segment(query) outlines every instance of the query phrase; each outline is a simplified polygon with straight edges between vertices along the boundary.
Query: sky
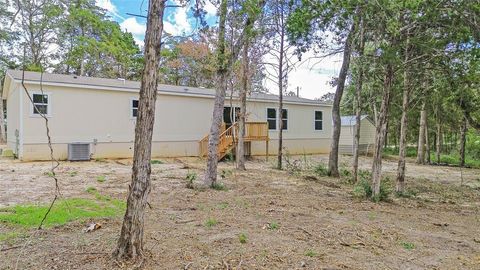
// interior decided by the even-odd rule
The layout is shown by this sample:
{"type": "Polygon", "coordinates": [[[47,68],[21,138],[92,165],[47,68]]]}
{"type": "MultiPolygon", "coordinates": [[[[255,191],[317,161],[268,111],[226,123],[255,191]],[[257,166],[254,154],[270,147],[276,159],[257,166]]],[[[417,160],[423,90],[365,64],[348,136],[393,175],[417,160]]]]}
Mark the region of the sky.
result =
{"type": "MultiPolygon", "coordinates": [[[[320,61],[316,60],[304,61],[291,72],[288,79],[288,91],[296,91],[296,87],[300,87],[300,96],[311,99],[320,97],[329,92],[334,92],[334,90],[328,83],[333,77],[337,76],[341,65],[341,56],[337,55],[323,59],[320,61]]],[[[139,17],[128,15],[127,13],[137,14],[147,16],[148,0],[96,0],[97,5],[107,10],[112,19],[118,22],[122,29],[132,33],[138,45],[143,46],[144,35],[146,28],[146,19],[139,17]]],[[[182,35],[187,36],[195,32],[197,28],[197,23],[190,12],[188,7],[167,8],[165,12],[164,27],[165,32],[174,35],[180,36],[182,35]]],[[[216,14],[217,9],[209,0],[206,0],[205,12],[207,12],[206,19],[211,26],[217,22],[216,14]]],[[[276,86],[266,80],[265,86],[272,93],[276,93],[276,86]]],[[[315,55],[308,51],[303,57],[304,60],[315,55]]],[[[179,0],[169,0],[169,4],[179,4],[174,2],[179,0]]]]}

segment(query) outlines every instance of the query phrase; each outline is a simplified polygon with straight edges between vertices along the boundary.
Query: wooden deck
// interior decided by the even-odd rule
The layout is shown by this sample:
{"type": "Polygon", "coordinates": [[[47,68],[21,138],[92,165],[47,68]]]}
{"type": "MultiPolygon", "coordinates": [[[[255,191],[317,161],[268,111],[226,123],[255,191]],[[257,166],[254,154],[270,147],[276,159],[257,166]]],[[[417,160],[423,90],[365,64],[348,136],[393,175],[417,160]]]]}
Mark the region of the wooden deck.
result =
{"type": "MultiPolygon", "coordinates": [[[[226,129],[224,124],[222,131],[220,135],[218,149],[217,153],[219,159],[223,158],[230,150],[234,149],[238,142],[238,122],[236,122],[226,129]]],[[[260,141],[266,141],[266,156],[268,156],[268,144],[269,140],[268,129],[268,122],[245,122],[245,133],[244,140],[245,142],[260,141]]],[[[209,135],[207,135],[199,141],[199,156],[202,157],[206,156],[208,152],[208,145],[209,135]]]]}

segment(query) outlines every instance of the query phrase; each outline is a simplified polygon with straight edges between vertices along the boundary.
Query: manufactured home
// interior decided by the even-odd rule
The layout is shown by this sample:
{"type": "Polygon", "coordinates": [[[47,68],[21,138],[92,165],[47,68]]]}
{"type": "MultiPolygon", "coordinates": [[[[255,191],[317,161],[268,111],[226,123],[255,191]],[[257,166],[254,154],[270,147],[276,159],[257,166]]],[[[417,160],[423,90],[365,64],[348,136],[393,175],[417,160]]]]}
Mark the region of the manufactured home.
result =
{"type": "MultiPolygon", "coordinates": [[[[47,142],[45,122],[41,116],[42,112],[48,119],[54,154],[57,159],[126,158],[133,156],[134,138],[140,83],[135,81],[111,79],[8,70],[5,77],[2,98],[6,100],[7,108],[7,146],[20,160],[46,160],[51,158],[47,142]]],[[[276,154],[277,148],[278,129],[282,120],[285,150],[292,154],[312,154],[329,152],[332,130],[331,105],[318,101],[297,97],[285,96],[284,101],[284,110],[280,113],[277,108],[278,96],[262,93],[252,93],[247,100],[247,115],[246,136],[247,152],[251,155],[269,155],[276,154]]],[[[211,122],[215,93],[212,89],[165,85],[159,85],[152,148],[152,157],[201,156],[205,154],[211,122]]],[[[236,127],[235,116],[238,106],[238,100],[234,97],[226,99],[224,113],[224,129],[220,143],[219,155],[223,155],[233,148],[236,127]]]]}
{"type": "MultiPolygon", "coordinates": [[[[355,132],[356,120],[356,116],[341,116],[341,130],[339,144],[339,154],[353,155],[355,132]]],[[[373,152],[374,148],[373,149],[374,144],[375,134],[376,127],[370,117],[366,115],[362,115],[360,125],[360,136],[359,153],[364,154],[373,152]]]]}

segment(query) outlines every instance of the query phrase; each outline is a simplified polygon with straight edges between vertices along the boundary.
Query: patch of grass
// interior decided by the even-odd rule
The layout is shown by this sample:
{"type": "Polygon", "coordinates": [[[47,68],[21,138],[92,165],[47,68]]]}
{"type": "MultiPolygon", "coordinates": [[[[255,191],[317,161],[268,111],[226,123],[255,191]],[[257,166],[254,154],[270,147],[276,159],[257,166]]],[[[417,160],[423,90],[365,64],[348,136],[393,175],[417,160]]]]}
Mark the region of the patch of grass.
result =
{"type": "Polygon", "coordinates": [[[233,175],[233,171],[229,169],[222,169],[220,175],[221,178],[224,179],[229,177],[233,175]]]}
{"type": "Polygon", "coordinates": [[[328,167],[327,169],[326,165],[319,163],[321,164],[316,165],[314,168],[314,173],[320,176],[328,176],[328,167]]]}
{"type": "Polygon", "coordinates": [[[246,234],[242,233],[239,235],[239,242],[243,244],[247,243],[247,238],[246,234]]]}
{"type": "Polygon", "coordinates": [[[106,176],[105,175],[101,175],[96,177],[97,181],[98,182],[102,183],[106,181],[106,176]]]}
{"type": "Polygon", "coordinates": [[[158,164],[164,164],[164,162],[160,160],[151,160],[150,163],[151,164],[153,165],[158,164]]]}
{"type": "Polygon", "coordinates": [[[305,251],[304,255],[308,257],[314,257],[318,256],[318,253],[313,250],[309,249],[310,250],[305,251]]]}
{"type": "Polygon", "coordinates": [[[86,192],[90,194],[94,194],[97,193],[97,189],[94,187],[89,186],[89,187],[86,188],[86,192]]]}
{"type": "Polygon", "coordinates": [[[211,188],[215,190],[222,191],[226,191],[227,189],[227,188],[224,184],[219,182],[216,182],[212,184],[211,188]]]}
{"type": "Polygon", "coordinates": [[[0,233],[0,243],[3,242],[10,243],[14,242],[14,241],[16,238],[25,236],[25,234],[24,232],[14,231],[9,231],[11,232],[0,233]]]}
{"type": "Polygon", "coordinates": [[[223,210],[229,207],[229,203],[227,202],[223,202],[217,205],[218,210],[219,209],[223,210]]]}
{"type": "Polygon", "coordinates": [[[78,173],[77,171],[73,171],[69,173],[69,176],[72,177],[76,176],[78,173]]]}
{"type": "Polygon", "coordinates": [[[104,163],[108,161],[104,158],[95,158],[95,161],[98,162],[104,163]]]}
{"type": "Polygon", "coordinates": [[[272,222],[268,224],[267,228],[270,230],[275,230],[279,229],[280,225],[275,221],[272,221],[272,222]]]}
{"type": "Polygon", "coordinates": [[[187,182],[186,187],[192,189],[194,188],[194,181],[196,180],[197,176],[198,175],[194,172],[188,172],[186,176],[186,178],[187,182]]]}
{"type": "Polygon", "coordinates": [[[412,198],[417,196],[417,193],[415,191],[411,190],[406,190],[403,192],[395,192],[395,194],[397,197],[404,198],[412,198]]]}
{"type": "Polygon", "coordinates": [[[45,176],[53,177],[54,175],[51,171],[47,171],[43,173],[45,176]]]}
{"type": "MultiPolygon", "coordinates": [[[[97,201],[89,199],[73,198],[71,199],[60,200],[56,202],[44,223],[45,227],[49,227],[57,225],[62,225],[75,220],[82,220],[90,218],[109,217],[118,216],[122,214],[126,206],[125,202],[114,199],[97,201]]],[[[0,221],[11,225],[15,225],[29,228],[38,226],[48,209],[49,205],[39,205],[28,204],[24,205],[19,205],[3,209],[0,213],[0,221]]]]}
{"type": "Polygon", "coordinates": [[[218,223],[218,221],[214,218],[210,218],[205,222],[205,226],[208,228],[210,228],[217,225],[218,223]]]}
{"type": "Polygon", "coordinates": [[[415,244],[410,242],[402,242],[401,244],[403,248],[407,250],[411,250],[415,249],[415,244]]]}

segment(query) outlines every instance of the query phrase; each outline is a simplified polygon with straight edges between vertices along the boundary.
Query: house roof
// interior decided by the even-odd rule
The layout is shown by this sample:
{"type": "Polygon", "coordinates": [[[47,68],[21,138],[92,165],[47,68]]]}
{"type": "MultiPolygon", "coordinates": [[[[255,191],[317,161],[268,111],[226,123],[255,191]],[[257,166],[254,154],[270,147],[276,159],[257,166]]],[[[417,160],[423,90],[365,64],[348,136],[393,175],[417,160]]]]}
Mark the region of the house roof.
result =
{"type": "MultiPolygon", "coordinates": [[[[125,91],[139,91],[140,87],[140,82],[121,79],[113,79],[72,75],[45,73],[16,70],[8,70],[6,74],[8,76],[15,81],[19,82],[24,77],[25,82],[39,84],[41,80],[43,85],[67,85],[79,87],[90,88],[114,90],[125,91]]],[[[162,93],[168,93],[172,94],[185,95],[213,97],[215,96],[215,90],[206,88],[159,84],[158,91],[162,93]]],[[[284,96],[283,100],[287,103],[293,103],[331,106],[331,104],[329,103],[293,96],[284,96]]],[[[267,93],[251,93],[249,99],[263,101],[277,101],[279,96],[267,93]]]]}
{"type": "MultiPolygon", "coordinates": [[[[356,116],[354,115],[350,115],[348,116],[341,116],[341,126],[352,126],[356,125],[356,116]]],[[[368,115],[362,115],[361,117],[361,121],[367,118],[373,125],[373,122],[369,119],[368,115]]]]}

